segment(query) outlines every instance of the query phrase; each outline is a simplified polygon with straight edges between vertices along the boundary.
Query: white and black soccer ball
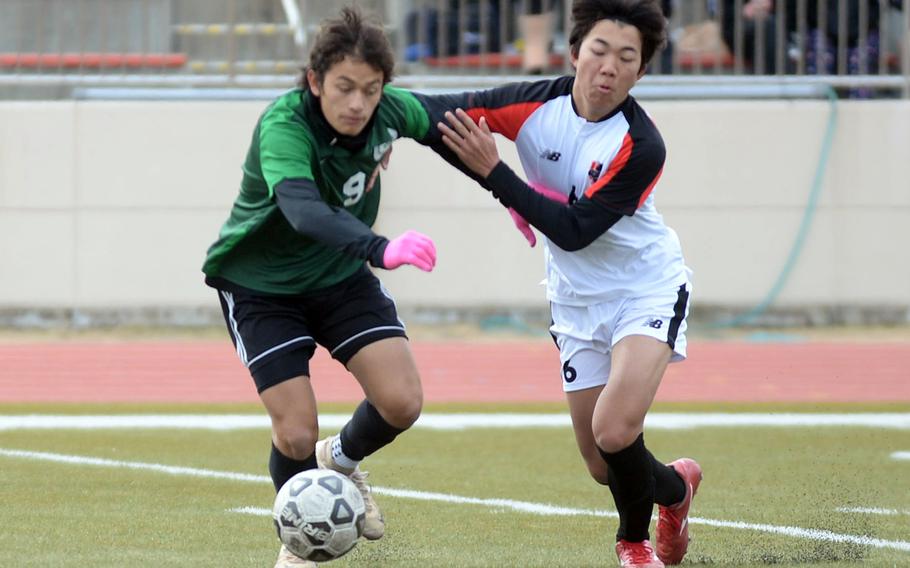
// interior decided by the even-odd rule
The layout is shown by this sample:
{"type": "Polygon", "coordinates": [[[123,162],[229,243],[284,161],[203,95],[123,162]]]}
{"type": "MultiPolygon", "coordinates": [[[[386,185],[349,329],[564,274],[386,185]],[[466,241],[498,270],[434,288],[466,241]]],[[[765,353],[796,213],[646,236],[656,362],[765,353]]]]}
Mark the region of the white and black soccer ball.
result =
{"type": "Polygon", "coordinates": [[[320,562],[336,559],[353,549],[362,533],[365,521],[365,505],[359,490],[349,478],[333,470],[323,469],[313,469],[299,473],[287,481],[278,492],[273,507],[273,518],[279,539],[291,552],[304,559],[320,562]]]}

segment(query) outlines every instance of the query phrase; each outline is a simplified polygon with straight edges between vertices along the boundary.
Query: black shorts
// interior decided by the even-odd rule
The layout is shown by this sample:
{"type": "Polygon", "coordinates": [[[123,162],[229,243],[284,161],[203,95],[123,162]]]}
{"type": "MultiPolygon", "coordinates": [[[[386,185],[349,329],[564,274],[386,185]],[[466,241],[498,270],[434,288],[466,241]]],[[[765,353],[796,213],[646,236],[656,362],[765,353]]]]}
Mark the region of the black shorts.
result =
{"type": "Polygon", "coordinates": [[[240,358],[250,371],[259,393],[280,382],[301,375],[309,375],[309,362],[317,344],[328,350],[333,358],[345,365],[360,349],[369,344],[388,337],[406,337],[404,324],[398,317],[394,301],[378,279],[365,267],[352,276],[331,287],[301,296],[269,296],[249,292],[218,290],[219,297],[227,328],[240,358]]]}

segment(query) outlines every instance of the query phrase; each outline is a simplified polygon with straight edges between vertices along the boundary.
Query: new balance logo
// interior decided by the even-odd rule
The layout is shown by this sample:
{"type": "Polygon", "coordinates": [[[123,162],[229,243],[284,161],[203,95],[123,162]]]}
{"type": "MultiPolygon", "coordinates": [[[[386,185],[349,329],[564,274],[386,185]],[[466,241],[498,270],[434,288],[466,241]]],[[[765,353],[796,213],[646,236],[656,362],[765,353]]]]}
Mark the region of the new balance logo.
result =
{"type": "Polygon", "coordinates": [[[540,157],[554,162],[558,161],[561,157],[561,153],[556,151],[548,150],[544,150],[540,157]]]}
{"type": "Polygon", "coordinates": [[[655,329],[659,329],[661,328],[663,323],[662,320],[658,319],[649,318],[644,324],[643,326],[647,326],[655,329]]]}

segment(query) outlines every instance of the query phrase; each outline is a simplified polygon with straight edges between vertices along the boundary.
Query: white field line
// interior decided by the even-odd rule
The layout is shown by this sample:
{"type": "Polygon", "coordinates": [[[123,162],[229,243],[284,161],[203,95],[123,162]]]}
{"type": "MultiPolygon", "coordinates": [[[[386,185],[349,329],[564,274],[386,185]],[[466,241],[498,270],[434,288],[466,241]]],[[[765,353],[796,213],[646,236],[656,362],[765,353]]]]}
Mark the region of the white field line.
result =
{"type": "MultiPolygon", "coordinates": [[[[130,462],[80,456],[6,449],[0,448],[0,456],[46,461],[69,464],[152,471],[158,473],[261,483],[271,483],[270,478],[266,476],[139,462],[130,462]]],[[[520,512],[542,515],[575,516],[595,516],[599,517],[616,516],[615,512],[599,510],[570,508],[544,504],[503,499],[483,499],[446,494],[411,490],[374,487],[376,493],[393,497],[459,504],[481,505],[497,510],[509,509],[520,512]]],[[[757,531],[819,541],[847,543],[910,552],[910,542],[878,539],[868,537],[836,533],[829,531],[796,527],[729,521],[690,517],[689,523],[715,527],[757,531]]],[[[265,509],[244,507],[237,511],[248,514],[271,514],[265,509]]]]}
{"type": "Polygon", "coordinates": [[[867,507],[841,507],[836,509],[838,512],[847,513],[870,514],[887,516],[906,515],[910,515],[910,510],[903,510],[867,507]]]}
{"type": "MultiPolygon", "coordinates": [[[[160,414],[72,415],[26,414],[22,415],[0,415],[0,430],[71,429],[83,430],[102,429],[200,429],[221,431],[270,428],[269,417],[263,414],[160,414]]],[[[652,413],[646,417],[646,427],[650,429],[685,429],[705,427],[865,427],[910,430],[910,413],[845,413],[841,414],[785,413],[652,413]]],[[[421,416],[414,426],[438,430],[460,430],[470,428],[567,428],[572,425],[566,413],[429,413],[421,416]]],[[[341,428],[351,417],[347,414],[324,414],[319,416],[320,427],[331,429],[341,428]]],[[[891,455],[896,459],[910,459],[910,452],[900,452],[891,455]]]]}
{"type": "Polygon", "coordinates": [[[910,451],[899,451],[897,452],[893,452],[890,457],[895,460],[910,460],[910,451]]]}

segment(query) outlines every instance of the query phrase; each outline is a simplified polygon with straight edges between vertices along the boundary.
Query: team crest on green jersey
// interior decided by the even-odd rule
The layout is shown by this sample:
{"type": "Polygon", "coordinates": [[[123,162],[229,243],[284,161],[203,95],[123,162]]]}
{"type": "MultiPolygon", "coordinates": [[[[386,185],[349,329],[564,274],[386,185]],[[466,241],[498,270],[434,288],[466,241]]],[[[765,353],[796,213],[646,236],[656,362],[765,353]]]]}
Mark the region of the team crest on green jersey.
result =
{"type": "Polygon", "coordinates": [[[398,131],[392,128],[386,128],[390,138],[388,141],[373,147],[373,157],[376,162],[380,161],[385,153],[388,151],[392,144],[399,136],[398,131]]]}

